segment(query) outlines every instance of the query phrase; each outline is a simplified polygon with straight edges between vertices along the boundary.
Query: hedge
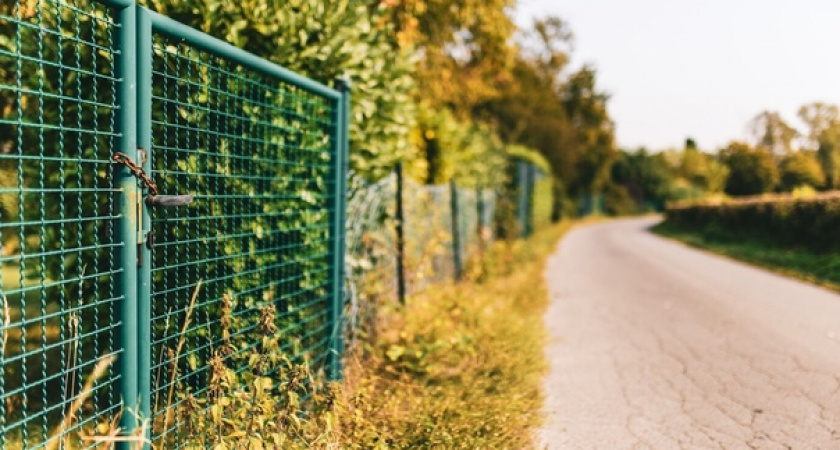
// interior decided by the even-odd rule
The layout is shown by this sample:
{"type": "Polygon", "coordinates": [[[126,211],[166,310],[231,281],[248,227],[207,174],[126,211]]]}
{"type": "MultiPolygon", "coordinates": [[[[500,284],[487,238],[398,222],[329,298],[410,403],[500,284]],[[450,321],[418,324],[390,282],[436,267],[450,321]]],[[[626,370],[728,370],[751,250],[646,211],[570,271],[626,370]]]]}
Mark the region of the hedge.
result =
{"type": "Polygon", "coordinates": [[[840,250],[840,192],[832,192],[806,198],[801,198],[785,195],[745,198],[716,203],[688,203],[669,205],[666,209],[667,223],[683,228],[700,231],[711,234],[739,239],[758,239],[770,241],[783,246],[804,248],[819,252],[827,252],[840,250]]]}

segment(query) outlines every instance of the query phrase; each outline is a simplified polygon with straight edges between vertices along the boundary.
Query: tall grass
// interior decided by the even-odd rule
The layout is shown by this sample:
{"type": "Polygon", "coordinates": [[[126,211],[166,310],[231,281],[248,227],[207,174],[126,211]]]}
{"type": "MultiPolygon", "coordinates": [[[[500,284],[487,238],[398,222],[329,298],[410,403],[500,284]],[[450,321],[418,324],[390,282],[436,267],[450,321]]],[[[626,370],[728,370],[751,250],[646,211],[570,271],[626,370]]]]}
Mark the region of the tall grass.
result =
{"type": "Polygon", "coordinates": [[[407,308],[386,312],[392,324],[365,353],[349,361],[346,388],[337,407],[338,426],[336,440],[344,448],[504,448],[519,449],[533,447],[533,431],[541,421],[539,413],[542,401],[541,382],[546,366],[543,354],[545,331],[542,325],[547,299],[542,273],[545,259],[570,224],[566,223],[537,232],[529,241],[498,242],[488,249],[485,268],[473,271],[469,280],[461,284],[433,287],[409,299],[407,308]]]}

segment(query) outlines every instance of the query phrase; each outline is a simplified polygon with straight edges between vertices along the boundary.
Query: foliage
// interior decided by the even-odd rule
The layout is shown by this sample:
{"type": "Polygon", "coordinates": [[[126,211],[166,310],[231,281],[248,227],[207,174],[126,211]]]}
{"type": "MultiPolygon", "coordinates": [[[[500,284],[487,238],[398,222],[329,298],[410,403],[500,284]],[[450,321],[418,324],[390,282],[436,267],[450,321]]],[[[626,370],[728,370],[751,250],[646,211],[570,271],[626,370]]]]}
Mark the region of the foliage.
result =
{"type": "MultiPolygon", "coordinates": [[[[608,189],[609,194],[606,199],[610,202],[616,202],[623,199],[624,193],[618,192],[618,186],[622,187],[627,196],[633,199],[637,205],[653,204],[660,208],[671,198],[673,175],[664,154],[660,153],[651,154],[643,148],[633,152],[622,151],[611,169],[611,185],[608,189]]],[[[616,211],[628,211],[635,208],[617,203],[613,203],[607,208],[616,211]]]]}
{"type": "Polygon", "coordinates": [[[820,132],[818,140],[817,157],[823,170],[826,180],[826,187],[830,189],[836,189],[840,188],[840,124],[836,124],[820,132]]]}
{"type": "Polygon", "coordinates": [[[596,72],[591,67],[584,67],[561,80],[557,73],[565,63],[564,44],[569,35],[560,31],[547,34],[551,38],[544,44],[549,50],[527,59],[521,57],[515,62],[511,79],[502,85],[502,91],[499,97],[482,105],[477,111],[477,116],[496,124],[504,142],[521,144],[538,150],[550,164],[554,178],[554,195],[553,218],[557,220],[562,214],[568,199],[600,190],[609,177],[609,168],[616,155],[613,139],[613,124],[606,111],[607,96],[596,87],[596,72]]]}
{"type": "Polygon", "coordinates": [[[419,85],[424,89],[416,93],[433,108],[437,109],[442,107],[448,109],[461,119],[468,119],[473,106],[498,95],[498,83],[506,78],[515,49],[509,42],[516,28],[507,11],[515,3],[511,0],[421,0],[403,1],[389,0],[382,3],[389,5],[390,18],[396,26],[398,41],[403,48],[416,48],[419,59],[415,75],[419,85]]]}
{"type": "Polygon", "coordinates": [[[635,200],[629,193],[627,186],[613,183],[611,182],[606,185],[604,189],[604,211],[607,215],[614,216],[631,215],[643,211],[643,204],[635,200]]]}
{"type": "Polygon", "coordinates": [[[505,173],[508,162],[504,144],[486,124],[458,119],[446,109],[434,110],[421,103],[419,118],[423,143],[419,146],[425,150],[425,183],[430,184],[444,184],[454,177],[461,186],[492,185],[499,186],[505,179],[505,173]]]}
{"type": "Polygon", "coordinates": [[[805,150],[793,152],[785,156],[780,163],[780,183],[783,190],[787,191],[791,191],[796,188],[805,185],[814,188],[823,186],[825,182],[825,176],[815,153],[805,150]]]}
{"type": "Polygon", "coordinates": [[[238,47],[268,59],[289,69],[328,84],[338,77],[348,77],[352,82],[351,165],[356,172],[372,178],[386,175],[397,161],[410,155],[413,150],[409,135],[415,123],[413,64],[408,48],[402,49],[396,45],[394,28],[387,19],[389,12],[384,3],[373,3],[367,0],[344,0],[336,2],[326,2],[315,0],[243,0],[239,1],[209,0],[146,0],[140,3],[174,19],[229,42],[238,47]]]}
{"type": "Polygon", "coordinates": [[[805,198],[786,195],[745,198],[722,203],[693,203],[670,206],[667,211],[667,221],[675,226],[714,235],[718,234],[738,238],[752,238],[768,240],[785,247],[802,248],[821,253],[840,250],[840,245],[834,235],[840,224],[840,194],[830,193],[805,198]]]}
{"type": "Polygon", "coordinates": [[[825,131],[840,124],[840,110],[837,106],[820,102],[816,102],[804,105],[797,112],[798,117],[805,123],[808,128],[807,136],[807,144],[812,148],[818,147],[822,135],[825,131]]]}
{"type": "Polygon", "coordinates": [[[552,222],[553,201],[554,189],[553,190],[554,178],[549,174],[538,177],[535,183],[532,212],[533,222],[533,227],[538,230],[548,225],[552,222]]]}
{"type": "Polygon", "coordinates": [[[551,167],[548,161],[536,150],[520,145],[514,144],[512,145],[508,145],[505,149],[508,156],[513,159],[519,159],[524,160],[534,165],[541,170],[549,177],[552,173],[551,167]]]}
{"type": "Polygon", "coordinates": [[[726,193],[732,195],[753,195],[772,191],[777,184],[779,175],[776,164],[770,152],[763,148],[754,148],[745,143],[733,142],[720,152],[721,159],[729,168],[730,172],[727,178],[725,188],[726,193]]]}
{"type": "Polygon", "coordinates": [[[763,111],[750,121],[750,127],[756,142],[757,146],[765,149],[774,154],[779,155],[785,154],[791,151],[794,139],[799,135],[798,131],[784,120],[778,112],[772,111],[763,111]]]}
{"type": "MultiPolygon", "coordinates": [[[[318,374],[311,373],[309,364],[296,364],[289,360],[282,347],[280,330],[274,325],[276,312],[273,306],[263,307],[256,333],[261,336],[256,345],[237,349],[229,340],[228,347],[220,347],[208,364],[209,378],[207,396],[199,399],[188,393],[181,397],[179,409],[183,426],[179,429],[190,447],[209,448],[216,450],[285,448],[289,449],[324,448],[334,442],[333,428],[335,419],[332,413],[339,387],[318,381],[318,374]]],[[[236,320],[229,308],[221,322],[222,331],[227,337],[242,330],[231,329],[231,324],[236,320]]]]}
{"type": "Polygon", "coordinates": [[[696,147],[692,148],[687,146],[679,155],[676,164],[675,172],[676,176],[682,178],[692,185],[705,193],[718,193],[723,192],[729,173],[729,168],[711,154],[700,151],[696,147]]]}
{"type": "Polygon", "coordinates": [[[600,191],[609,176],[609,169],[617,154],[614,143],[614,125],[608,114],[607,107],[608,95],[596,88],[596,73],[594,67],[584,66],[569,77],[564,86],[562,97],[562,104],[568,119],[575,127],[578,144],[581,150],[581,155],[575,167],[575,177],[570,185],[574,193],[591,193],[600,191]]]}

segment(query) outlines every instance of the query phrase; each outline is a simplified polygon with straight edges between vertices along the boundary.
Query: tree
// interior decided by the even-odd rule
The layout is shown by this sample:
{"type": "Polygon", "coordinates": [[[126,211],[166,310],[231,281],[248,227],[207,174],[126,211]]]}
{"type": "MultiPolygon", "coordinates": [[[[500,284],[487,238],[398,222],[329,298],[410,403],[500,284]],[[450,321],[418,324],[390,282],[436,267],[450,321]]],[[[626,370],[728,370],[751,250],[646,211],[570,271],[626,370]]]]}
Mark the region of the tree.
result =
{"type": "Polygon", "coordinates": [[[475,105],[485,102],[500,95],[498,85],[508,78],[516,52],[511,43],[516,26],[506,11],[514,5],[514,0],[428,0],[398,1],[393,0],[384,2],[390,6],[391,19],[396,26],[398,41],[403,48],[413,49],[418,60],[415,76],[423,90],[417,93],[434,108],[447,107],[459,118],[467,118],[475,105]]]}
{"type": "Polygon", "coordinates": [[[815,188],[823,186],[825,182],[825,177],[815,152],[807,151],[798,151],[786,155],[780,164],[780,176],[781,186],[783,190],[790,191],[798,187],[806,185],[815,188]]]}
{"type": "Polygon", "coordinates": [[[562,213],[564,200],[568,197],[567,186],[575,177],[577,164],[580,154],[575,130],[568,121],[562,105],[559,88],[553,78],[549,79],[545,77],[543,72],[532,62],[518,58],[512,71],[512,77],[502,84],[501,96],[485,103],[476,112],[476,116],[494,124],[502,139],[508,144],[520,144],[538,150],[550,163],[554,177],[554,206],[552,215],[553,219],[559,219],[562,213]]]}
{"type": "Polygon", "coordinates": [[[826,179],[825,186],[829,189],[836,189],[840,188],[840,124],[836,124],[822,131],[819,136],[818,143],[817,157],[824,173],[826,179]]]}
{"type": "Polygon", "coordinates": [[[693,138],[689,137],[685,139],[685,149],[688,150],[693,150],[698,148],[696,141],[693,138]]]}
{"type": "Polygon", "coordinates": [[[709,154],[703,152],[695,148],[687,147],[684,151],[679,154],[679,164],[676,170],[677,175],[683,178],[696,188],[707,193],[713,193],[722,192],[725,186],[726,180],[729,174],[729,169],[722,163],[709,154]]]}
{"type": "Polygon", "coordinates": [[[757,146],[765,148],[775,155],[782,155],[791,152],[793,141],[798,135],[796,129],[786,123],[782,117],[776,111],[763,111],[751,120],[750,124],[750,128],[756,142],[757,146]]]}
{"type": "Polygon", "coordinates": [[[573,35],[567,22],[557,16],[547,16],[549,17],[534,20],[533,30],[524,34],[524,39],[537,45],[530,45],[524,44],[521,52],[526,60],[531,61],[540,72],[543,78],[552,81],[559,86],[559,76],[564,68],[568,65],[573,43],[573,35]]]}
{"type": "Polygon", "coordinates": [[[815,148],[819,146],[820,136],[827,130],[832,127],[837,125],[840,120],[840,111],[837,106],[820,102],[816,102],[804,105],[798,110],[797,116],[808,126],[807,145],[811,148],[815,148]]]}
{"type": "Polygon", "coordinates": [[[729,169],[729,174],[726,180],[725,193],[732,195],[754,195],[772,191],[778,182],[779,175],[773,156],[770,151],[763,147],[754,148],[745,143],[739,142],[733,142],[719,152],[721,160],[729,169]]]}
{"type": "Polygon", "coordinates": [[[666,159],[666,155],[662,153],[649,154],[646,149],[641,148],[634,152],[621,151],[611,169],[611,178],[613,183],[623,186],[639,206],[651,202],[661,208],[667,200],[671,199],[672,187],[674,175],[666,159]]]}
{"type": "Polygon", "coordinates": [[[568,120],[575,128],[581,156],[576,167],[577,173],[572,188],[574,193],[581,194],[594,193],[600,190],[609,177],[609,170],[617,154],[614,142],[614,125],[607,111],[607,103],[609,96],[596,88],[596,73],[593,67],[585,66],[570,76],[564,87],[562,103],[568,120]]]}

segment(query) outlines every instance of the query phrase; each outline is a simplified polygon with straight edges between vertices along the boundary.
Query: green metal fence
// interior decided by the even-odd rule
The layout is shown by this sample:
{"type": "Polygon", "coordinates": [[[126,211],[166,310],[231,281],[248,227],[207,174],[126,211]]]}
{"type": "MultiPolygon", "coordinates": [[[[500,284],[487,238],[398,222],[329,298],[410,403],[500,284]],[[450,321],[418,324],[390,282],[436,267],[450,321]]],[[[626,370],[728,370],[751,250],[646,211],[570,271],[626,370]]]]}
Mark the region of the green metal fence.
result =
{"type": "Polygon", "coordinates": [[[456,259],[460,260],[465,268],[470,268],[483,248],[493,242],[492,226],[496,205],[496,192],[491,189],[455,186],[457,208],[452,208],[453,191],[451,185],[420,185],[408,179],[401,179],[397,171],[374,183],[368,183],[358,177],[352,177],[348,194],[347,235],[347,253],[346,258],[348,293],[347,309],[348,335],[352,338],[361,333],[369,337],[376,332],[376,310],[384,304],[395,304],[405,301],[404,294],[413,294],[434,283],[450,282],[456,279],[456,259]]]}
{"type": "Polygon", "coordinates": [[[516,197],[516,220],[520,237],[529,237],[536,229],[546,225],[551,222],[552,184],[551,180],[539,167],[528,161],[520,159],[514,159],[514,193],[516,197]]]}
{"type": "Polygon", "coordinates": [[[0,448],[94,448],[95,437],[121,426],[121,434],[132,434],[146,420],[147,438],[159,448],[186,448],[193,437],[185,435],[185,411],[198,405],[206,409],[210,362],[219,362],[236,373],[248,369],[241,352],[259,346],[268,319],[293,363],[305,363],[335,379],[340,374],[341,316],[343,307],[345,186],[349,89],[343,84],[328,88],[124,0],[93,2],[82,0],[20,0],[0,5],[0,287],[2,294],[0,330],[0,448]]]}

